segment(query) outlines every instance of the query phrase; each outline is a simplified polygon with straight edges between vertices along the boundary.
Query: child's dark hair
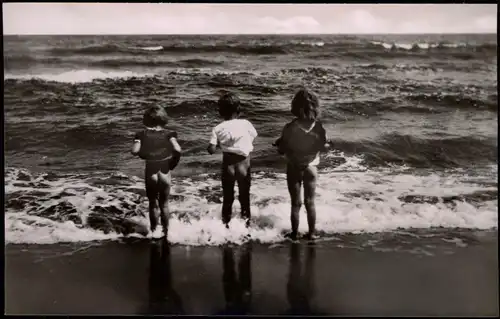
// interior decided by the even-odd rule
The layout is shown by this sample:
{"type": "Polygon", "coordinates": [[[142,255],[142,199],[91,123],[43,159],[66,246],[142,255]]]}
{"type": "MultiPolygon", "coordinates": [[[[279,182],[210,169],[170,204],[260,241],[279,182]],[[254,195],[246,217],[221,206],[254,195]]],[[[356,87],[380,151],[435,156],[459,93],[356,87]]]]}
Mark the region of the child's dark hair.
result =
{"type": "Polygon", "coordinates": [[[319,100],[317,96],[311,91],[305,88],[301,88],[295,95],[291,103],[291,113],[298,118],[303,119],[316,120],[319,116],[319,100]]]}
{"type": "Polygon", "coordinates": [[[232,93],[224,93],[226,94],[222,95],[218,101],[218,107],[220,116],[224,118],[229,118],[234,115],[239,115],[240,111],[240,101],[238,97],[234,94],[232,93]]]}
{"type": "Polygon", "coordinates": [[[168,116],[166,110],[162,107],[157,105],[149,108],[145,111],[143,118],[143,122],[144,126],[148,127],[165,126],[168,122],[168,116]]]}

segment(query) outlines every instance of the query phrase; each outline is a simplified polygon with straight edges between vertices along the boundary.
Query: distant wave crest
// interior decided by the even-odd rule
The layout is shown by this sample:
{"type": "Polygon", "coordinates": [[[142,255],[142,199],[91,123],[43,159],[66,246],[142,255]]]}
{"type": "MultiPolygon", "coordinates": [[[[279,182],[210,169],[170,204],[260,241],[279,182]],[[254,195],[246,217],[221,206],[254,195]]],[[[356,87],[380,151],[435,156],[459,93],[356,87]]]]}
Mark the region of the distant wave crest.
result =
{"type": "Polygon", "coordinates": [[[125,54],[137,55],[146,54],[190,53],[214,53],[223,52],[244,55],[268,55],[315,51],[325,52],[341,50],[342,53],[354,48],[357,50],[365,49],[368,51],[379,48],[381,51],[388,50],[415,51],[423,50],[432,51],[438,50],[492,53],[496,51],[497,47],[496,44],[482,44],[478,45],[462,43],[388,43],[380,41],[340,42],[308,41],[293,41],[288,43],[277,42],[277,43],[268,42],[256,43],[236,43],[232,44],[222,43],[208,43],[192,44],[182,43],[171,45],[158,45],[143,47],[130,47],[111,44],[99,46],[89,46],[69,48],[55,48],[50,51],[56,56],[75,55],[73,54],[88,55],[125,54]]]}

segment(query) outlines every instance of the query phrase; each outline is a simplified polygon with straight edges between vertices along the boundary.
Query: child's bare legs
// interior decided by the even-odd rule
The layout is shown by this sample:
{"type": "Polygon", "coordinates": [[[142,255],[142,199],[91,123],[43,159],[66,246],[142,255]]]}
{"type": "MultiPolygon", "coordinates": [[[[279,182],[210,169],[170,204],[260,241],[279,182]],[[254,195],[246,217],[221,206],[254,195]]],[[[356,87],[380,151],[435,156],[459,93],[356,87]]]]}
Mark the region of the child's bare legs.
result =
{"type": "Polygon", "coordinates": [[[168,199],[170,191],[170,174],[165,174],[159,171],[158,176],[159,200],[160,214],[160,218],[163,230],[165,237],[167,237],[169,224],[169,214],[168,199]]]}
{"type": "Polygon", "coordinates": [[[160,218],[165,236],[167,235],[168,229],[169,214],[168,205],[168,198],[170,190],[170,183],[171,185],[170,175],[168,167],[168,162],[154,162],[146,164],[146,190],[149,202],[149,214],[151,229],[152,233],[155,231],[158,223],[158,217],[160,218]],[[157,210],[158,203],[159,204],[160,216],[158,216],[157,210]]]}
{"type": "Polygon", "coordinates": [[[234,185],[236,181],[238,182],[239,192],[239,199],[242,211],[241,214],[244,219],[247,219],[247,226],[249,225],[250,219],[250,199],[249,197],[251,181],[250,166],[250,161],[249,157],[244,157],[236,154],[224,153],[223,157],[222,178],[223,197],[222,219],[227,228],[232,216],[232,205],[234,201],[234,185]]]}
{"type": "Polygon", "coordinates": [[[298,234],[299,220],[299,214],[302,203],[301,196],[301,188],[303,171],[293,165],[289,164],[287,166],[287,184],[288,188],[291,198],[291,225],[292,231],[290,235],[291,239],[296,239],[298,234]]]}
{"type": "Polygon", "coordinates": [[[234,170],[231,170],[230,167],[223,167],[222,178],[221,176],[222,183],[223,195],[222,218],[222,220],[227,229],[232,216],[232,207],[234,200],[234,187],[235,181],[234,170]]]}
{"type": "Polygon", "coordinates": [[[159,215],[157,210],[158,206],[158,192],[157,181],[155,176],[147,176],[145,181],[146,185],[146,191],[149,203],[149,216],[151,232],[155,231],[157,227],[159,215]]]}
{"type": "Polygon", "coordinates": [[[291,198],[291,223],[292,231],[290,235],[291,239],[296,239],[298,234],[299,220],[299,214],[302,203],[301,196],[301,190],[302,182],[304,185],[304,202],[307,214],[309,232],[307,237],[312,238],[315,232],[316,215],[315,202],[315,196],[317,169],[315,166],[309,166],[302,168],[297,167],[292,164],[288,164],[287,169],[287,182],[288,188],[291,198]]]}
{"type": "Polygon", "coordinates": [[[251,216],[250,205],[250,198],[251,176],[250,165],[248,159],[246,161],[239,163],[236,168],[236,175],[238,184],[239,192],[239,200],[241,207],[241,217],[246,220],[246,226],[249,227],[250,223],[251,216]]]}
{"type": "Polygon", "coordinates": [[[303,175],[304,191],[304,202],[307,214],[308,226],[309,229],[308,238],[311,239],[314,237],[315,231],[316,215],[315,202],[315,194],[317,175],[317,170],[316,166],[308,166],[304,171],[303,175]]]}

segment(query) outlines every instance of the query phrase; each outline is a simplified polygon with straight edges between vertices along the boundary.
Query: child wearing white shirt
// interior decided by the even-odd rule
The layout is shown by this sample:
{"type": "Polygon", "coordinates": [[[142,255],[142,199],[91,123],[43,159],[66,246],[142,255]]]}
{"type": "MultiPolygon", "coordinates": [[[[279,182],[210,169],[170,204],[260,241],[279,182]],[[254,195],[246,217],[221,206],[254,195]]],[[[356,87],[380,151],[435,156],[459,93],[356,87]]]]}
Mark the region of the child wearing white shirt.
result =
{"type": "Polygon", "coordinates": [[[237,181],[239,189],[239,199],[241,206],[241,217],[246,220],[247,228],[250,224],[250,189],[251,183],[250,154],[253,149],[253,142],[257,135],[255,128],[248,120],[238,118],[240,113],[240,102],[237,96],[231,93],[226,93],[218,100],[219,114],[225,120],[216,126],[212,131],[209,145],[207,149],[210,154],[214,154],[217,146],[223,151],[222,174],[221,178],[223,191],[222,221],[227,227],[231,219],[232,211],[232,205],[234,201],[234,186],[237,181]]]}

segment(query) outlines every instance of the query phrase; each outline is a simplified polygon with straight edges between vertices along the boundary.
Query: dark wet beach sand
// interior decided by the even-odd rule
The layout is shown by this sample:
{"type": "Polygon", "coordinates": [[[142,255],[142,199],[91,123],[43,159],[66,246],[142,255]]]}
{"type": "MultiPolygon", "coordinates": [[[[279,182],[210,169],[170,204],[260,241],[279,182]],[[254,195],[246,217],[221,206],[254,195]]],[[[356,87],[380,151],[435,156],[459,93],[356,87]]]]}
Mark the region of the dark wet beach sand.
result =
{"type": "Polygon", "coordinates": [[[232,247],[190,247],[166,244],[159,241],[153,244],[143,240],[130,240],[126,243],[114,242],[46,245],[6,245],[5,314],[185,314],[204,315],[227,314],[290,314],[402,316],[410,315],[449,316],[498,316],[498,237],[496,232],[489,239],[461,246],[453,244],[453,249],[435,249],[427,253],[423,250],[406,251],[380,247],[365,247],[332,242],[321,242],[314,244],[300,244],[283,243],[272,246],[254,243],[232,247]]]}

